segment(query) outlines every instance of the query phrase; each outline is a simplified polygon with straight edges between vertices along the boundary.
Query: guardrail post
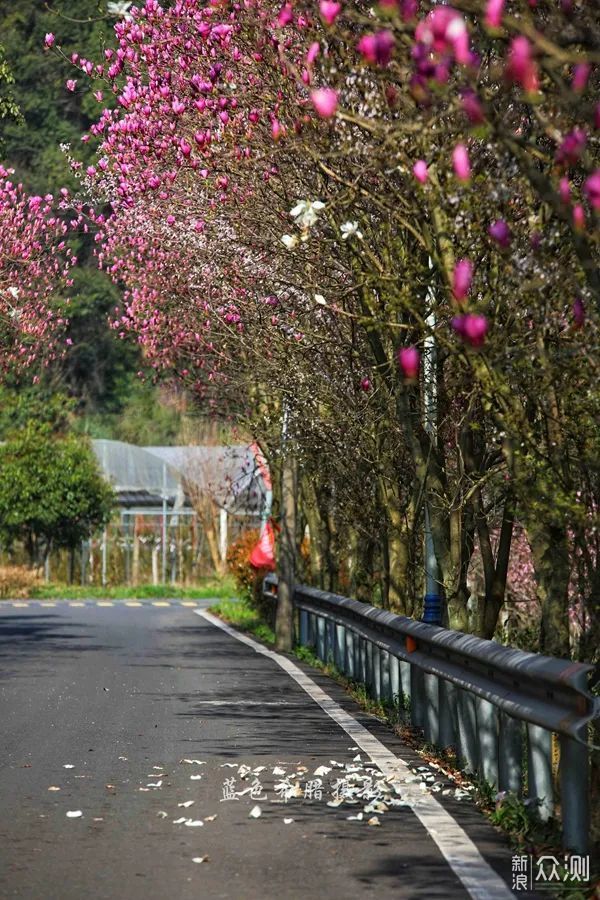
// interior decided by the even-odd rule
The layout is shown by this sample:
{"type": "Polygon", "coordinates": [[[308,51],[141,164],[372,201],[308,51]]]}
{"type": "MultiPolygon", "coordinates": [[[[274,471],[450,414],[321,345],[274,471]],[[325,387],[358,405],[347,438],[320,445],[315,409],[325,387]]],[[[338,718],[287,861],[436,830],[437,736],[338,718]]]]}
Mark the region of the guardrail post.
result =
{"type": "Polygon", "coordinates": [[[538,813],[542,821],[546,821],[552,814],[554,806],[554,793],[552,773],[552,739],[551,732],[531,723],[527,723],[528,749],[528,798],[541,801],[538,807],[538,813]]]}
{"type": "Polygon", "coordinates": [[[300,618],[299,639],[300,645],[304,646],[308,645],[309,641],[308,635],[309,627],[309,618],[308,614],[306,610],[301,609],[299,614],[300,618]]]}
{"type": "Polygon", "coordinates": [[[461,766],[468,774],[474,774],[478,768],[478,751],[475,696],[463,689],[458,687],[457,696],[458,748],[461,766]]]}
{"type": "Polygon", "coordinates": [[[355,679],[356,669],[356,635],[350,628],[346,628],[345,635],[345,640],[346,646],[345,650],[346,666],[346,675],[351,679],[355,679]]]}
{"type": "Polygon", "coordinates": [[[412,667],[410,663],[404,660],[399,660],[400,684],[400,690],[403,696],[402,696],[401,700],[405,700],[410,704],[411,699],[412,667]]]}
{"type": "Polygon", "coordinates": [[[319,659],[324,662],[326,661],[326,636],[325,619],[318,616],[316,617],[317,629],[317,655],[319,659]]]}
{"type": "Polygon", "coordinates": [[[523,727],[521,721],[515,719],[504,712],[500,710],[499,721],[499,790],[514,793],[519,797],[522,793],[523,771],[523,727]]]}
{"type": "Polygon", "coordinates": [[[359,652],[358,679],[366,688],[367,680],[367,658],[366,641],[363,637],[359,636],[358,640],[359,644],[359,652]]]}
{"type": "Polygon", "coordinates": [[[456,686],[444,679],[440,678],[438,687],[439,695],[439,744],[440,748],[455,747],[456,743],[456,686]]]}
{"type": "Polygon", "coordinates": [[[381,680],[381,650],[377,645],[373,644],[372,670],[373,690],[374,696],[376,700],[380,700],[382,695],[381,680]]]}
{"type": "Polygon", "coordinates": [[[497,788],[498,782],[498,723],[496,706],[482,698],[478,697],[476,701],[477,731],[479,743],[480,771],[482,777],[489,784],[497,788]]]}
{"type": "Polygon", "coordinates": [[[425,738],[430,744],[438,746],[439,741],[439,693],[438,678],[435,674],[429,673],[424,673],[425,696],[426,700],[424,723],[425,738]]]}
{"type": "Polygon", "coordinates": [[[335,661],[335,623],[329,620],[326,620],[326,657],[325,662],[335,661]]]}
{"type": "MultiPolygon", "coordinates": [[[[580,854],[586,854],[589,848],[590,809],[589,776],[589,752],[586,746],[569,737],[560,735],[560,757],[559,768],[560,790],[564,848],[580,854]]],[[[585,728],[581,737],[585,740],[585,728]]]]}
{"type": "Polygon", "coordinates": [[[371,641],[367,639],[365,642],[365,652],[366,672],[365,683],[367,691],[367,694],[372,695],[373,691],[373,645],[371,641]]]}
{"type": "Polygon", "coordinates": [[[410,689],[411,711],[411,725],[419,727],[423,727],[425,719],[425,702],[424,673],[418,666],[410,663],[410,689]]]}
{"type": "Polygon", "coordinates": [[[308,642],[310,647],[313,648],[316,646],[317,635],[316,630],[316,618],[313,613],[308,613],[308,642]]]}
{"type": "Polygon", "coordinates": [[[382,699],[389,702],[392,698],[391,683],[390,658],[389,652],[385,650],[380,650],[380,669],[381,691],[382,699]]]}
{"type": "Polygon", "coordinates": [[[336,651],[336,667],[340,672],[345,673],[346,671],[345,655],[346,641],[345,633],[346,631],[345,626],[341,624],[337,624],[335,627],[336,651]]]}
{"type": "Polygon", "coordinates": [[[390,673],[390,697],[393,704],[397,706],[401,703],[401,688],[400,663],[397,657],[390,655],[389,657],[390,673]]]}

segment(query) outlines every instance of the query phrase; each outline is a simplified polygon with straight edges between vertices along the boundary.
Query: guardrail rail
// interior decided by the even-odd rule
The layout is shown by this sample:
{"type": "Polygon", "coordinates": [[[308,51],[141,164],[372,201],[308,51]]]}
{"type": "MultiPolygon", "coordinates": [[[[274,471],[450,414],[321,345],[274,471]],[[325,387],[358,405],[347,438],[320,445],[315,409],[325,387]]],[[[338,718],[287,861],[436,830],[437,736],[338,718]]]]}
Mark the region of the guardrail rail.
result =
{"type": "MultiPolygon", "coordinates": [[[[440,749],[454,747],[462,769],[501,791],[511,792],[535,802],[544,821],[560,809],[564,848],[579,853],[587,853],[589,841],[589,760],[588,733],[591,722],[600,714],[599,701],[588,691],[589,665],[509,648],[488,640],[416,621],[345,597],[297,584],[294,589],[297,643],[314,649],[321,661],[330,661],[350,679],[364,684],[371,698],[404,706],[411,724],[422,728],[426,740],[440,749]]],[[[271,573],[263,581],[264,599],[276,600],[277,576],[271,573]]]]}

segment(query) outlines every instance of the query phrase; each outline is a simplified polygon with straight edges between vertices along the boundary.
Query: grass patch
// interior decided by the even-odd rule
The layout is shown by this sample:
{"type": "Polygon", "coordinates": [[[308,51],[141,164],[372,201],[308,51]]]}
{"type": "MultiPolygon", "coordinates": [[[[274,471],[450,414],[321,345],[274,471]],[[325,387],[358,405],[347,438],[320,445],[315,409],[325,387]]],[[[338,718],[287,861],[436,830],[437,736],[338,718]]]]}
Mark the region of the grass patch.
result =
{"type": "Polygon", "coordinates": [[[232,578],[223,579],[202,579],[197,585],[186,587],[168,584],[162,585],[149,584],[134,586],[89,586],[52,584],[45,584],[33,587],[29,592],[31,599],[71,599],[75,600],[94,599],[111,599],[118,600],[141,599],[188,599],[231,598],[235,596],[235,588],[232,578]]]}
{"type": "Polygon", "coordinates": [[[233,601],[228,599],[224,599],[209,608],[210,612],[240,630],[253,635],[266,644],[273,646],[275,642],[275,633],[260,617],[257,611],[245,600],[233,601]]]}

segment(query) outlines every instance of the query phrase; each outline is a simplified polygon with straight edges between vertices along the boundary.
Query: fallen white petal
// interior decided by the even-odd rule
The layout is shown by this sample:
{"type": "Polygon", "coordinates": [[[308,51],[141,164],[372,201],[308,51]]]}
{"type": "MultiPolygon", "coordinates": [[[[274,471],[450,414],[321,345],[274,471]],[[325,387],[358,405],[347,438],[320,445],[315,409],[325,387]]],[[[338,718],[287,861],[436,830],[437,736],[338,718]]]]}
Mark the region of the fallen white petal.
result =
{"type": "Polygon", "coordinates": [[[350,820],[362,821],[363,817],[363,813],[361,812],[356,815],[352,816],[348,816],[347,819],[350,820]]]}
{"type": "Polygon", "coordinates": [[[160,788],[162,784],[162,780],[160,780],[156,782],[155,783],[151,782],[147,783],[147,787],[152,788],[160,788]]]}
{"type": "Polygon", "coordinates": [[[205,823],[201,820],[196,820],[188,819],[188,820],[184,822],[187,827],[202,827],[205,823]]]}
{"type": "Polygon", "coordinates": [[[285,770],[280,767],[275,767],[272,771],[273,776],[274,775],[281,776],[285,775],[285,770]]]}
{"type": "Polygon", "coordinates": [[[165,811],[158,811],[156,815],[161,818],[166,818],[168,815],[169,814],[165,811]]]}
{"type": "Polygon", "coordinates": [[[380,821],[377,816],[374,816],[368,820],[367,824],[371,826],[378,826],[381,824],[380,821]]]}
{"type": "Polygon", "coordinates": [[[200,780],[202,777],[203,776],[199,774],[197,775],[192,775],[190,776],[190,780],[200,780]]]}
{"type": "Polygon", "coordinates": [[[323,776],[327,774],[331,771],[331,768],[323,765],[321,766],[320,766],[315,770],[313,774],[316,776],[323,776]]]}
{"type": "MultiPolygon", "coordinates": [[[[185,758],[184,757],[183,762],[188,764],[205,765],[206,763],[207,762],[196,759],[186,758],[185,758]]],[[[228,765],[232,765],[230,764],[225,764],[228,765]]]]}
{"type": "Polygon", "coordinates": [[[189,800],[184,802],[178,803],[178,807],[188,808],[189,807],[194,804],[195,800],[189,800]]]}
{"type": "Polygon", "coordinates": [[[119,756],[118,759],[122,761],[127,761],[128,759],[128,758],[123,756],[119,756]]]}
{"type": "Polygon", "coordinates": [[[225,767],[232,768],[238,768],[238,764],[234,763],[226,763],[220,765],[221,768],[225,767]]]}
{"type": "Polygon", "coordinates": [[[48,789],[48,791],[54,792],[56,791],[60,791],[61,789],[60,787],[56,786],[50,786],[48,789]]]}
{"type": "Polygon", "coordinates": [[[358,754],[353,758],[353,762],[361,762],[361,756],[362,755],[358,754]]]}
{"type": "Polygon", "coordinates": [[[213,814],[213,815],[205,817],[205,821],[211,822],[215,820],[217,818],[217,814],[213,814]]]}
{"type": "Polygon", "coordinates": [[[62,766],[67,769],[71,769],[74,768],[74,765],[70,764],[66,764],[62,766]]]}
{"type": "Polygon", "coordinates": [[[192,858],[192,862],[199,864],[202,863],[209,861],[209,857],[207,856],[203,856],[201,857],[196,857],[192,858]]]}
{"type": "Polygon", "coordinates": [[[249,814],[249,817],[253,818],[257,818],[261,816],[261,808],[257,805],[252,808],[252,809],[249,814]]]}
{"type": "Polygon", "coordinates": [[[83,815],[81,810],[76,810],[72,811],[67,811],[66,813],[66,817],[71,818],[75,818],[82,817],[82,814],[83,815]]]}
{"type": "Polygon", "coordinates": [[[187,821],[187,818],[185,817],[180,817],[179,819],[175,820],[173,820],[173,824],[181,824],[187,821]]]}
{"type": "Polygon", "coordinates": [[[283,818],[284,824],[288,825],[294,822],[294,819],[292,818],[283,818]]]}

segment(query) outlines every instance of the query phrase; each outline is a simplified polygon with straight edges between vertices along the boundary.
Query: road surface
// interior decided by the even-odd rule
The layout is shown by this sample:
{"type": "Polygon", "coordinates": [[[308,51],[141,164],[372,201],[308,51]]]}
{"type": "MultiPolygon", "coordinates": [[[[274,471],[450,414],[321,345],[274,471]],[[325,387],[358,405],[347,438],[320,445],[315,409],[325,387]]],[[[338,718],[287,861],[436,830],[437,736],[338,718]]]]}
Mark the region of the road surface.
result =
{"type": "Polygon", "coordinates": [[[0,784],[0,897],[27,900],[154,900],[330,898],[510,898],[511,850],[469,801],[439,791],[421,815],[392,780],[393,806],[362,810],[381,800],[382,773],[369,762],[369,741],[415,767],[423,762],[373,718],[363,714],[338,685],[296,661],[261,653],[205,618],[200,608],[208,604],[96,602],[0,603],[0,717],[2,746],[0,784]],[[362,794],[361,802],[330,807],[350,784],[362,794]],[[468,856],[473,841],[481,857],[468,856]]]}

